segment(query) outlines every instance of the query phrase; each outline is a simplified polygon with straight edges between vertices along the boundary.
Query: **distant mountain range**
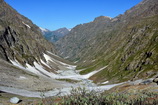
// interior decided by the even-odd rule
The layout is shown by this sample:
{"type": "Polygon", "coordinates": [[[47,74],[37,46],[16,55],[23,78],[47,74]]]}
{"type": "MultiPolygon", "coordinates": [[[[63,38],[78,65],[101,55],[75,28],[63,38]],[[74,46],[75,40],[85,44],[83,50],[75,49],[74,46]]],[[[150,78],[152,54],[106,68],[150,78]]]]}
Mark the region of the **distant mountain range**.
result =
{"type": "Polygon", "coordinates": [[[61,28],[54,31],[51,31],[47,29],[41,28],[40,29],[46,39],[51,42],[55,42],[59,40],[61,38],[66,35],[70,32],[70,29],[65,28],[61,28]]]}

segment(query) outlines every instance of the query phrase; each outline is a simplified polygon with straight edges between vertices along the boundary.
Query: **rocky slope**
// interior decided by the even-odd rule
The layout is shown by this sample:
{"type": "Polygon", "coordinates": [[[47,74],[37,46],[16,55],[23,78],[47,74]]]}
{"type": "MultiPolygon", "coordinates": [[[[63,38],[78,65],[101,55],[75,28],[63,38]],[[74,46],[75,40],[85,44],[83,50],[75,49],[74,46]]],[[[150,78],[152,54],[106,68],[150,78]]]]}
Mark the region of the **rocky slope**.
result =
{"type": "Polygon", "coordinates": [[[39,90],[52,89],[55,87],[61,87],[63,83],[63,82],[55,80],[55,71],[61,69],[66,69],[65,61],[54,54],[55,52],[53,44],[49,42],[43,37],[41,32],[40,29],[27,18],[21,15],[15,10],[7,4],[4,0],[0,0],[0,87],[10,87],[14,88],[39,91],[39,90]],[[58,85],[61,84],[60,86],[58,85]]]}
{"type": "Polygon", "coordinates": [[[4,60],[9,61],[9,59],[16,59],[24,65],[26,63],[33,65],[33,62],[38,59],[41,58],[43,59],[42,53],[46,51],[49,51],[54,52],[54,48],[52,44],[46,41],[41,34],[41,33],[38,27],[31,22],[30,20],[23,16],[18,13],[2,0],[0,2],[0,42],[0,58],[2,58],[4,60]]]}
{"type": "Polygon", "coordinates": [[[66,28],[61,28],[54,31],[51,31],[47,29],[40,28],[44,36],[48,41],[53,42],[53,43],[57,41],[61,38],[68,34],[69,32],[70,31],[66,28]]]}
{"type": "Polygon", "coordinates": [[[158,4],[157,0],[143,0],[143,1],[129,10],[128,10],[122,15],[120,15],[114,18],[111,18],[103,16],[97,18],[92,22],[84,24],[79,25],[72,29],[70,33],[60,40],[56,42],[57,48],[60,55],[67,58],[72,61],[78,62],[78,68],[86,68],[86,70],[82,71],[81,74],[84,74],[106,65],[108,65],[108,67],[91,78],[96,81],[104,81],[109,80],[117,82],[131,79],[146,78],[152,77],[154,75],[158,72],[158,44],[157,46],[158,40],[158,4]]]}

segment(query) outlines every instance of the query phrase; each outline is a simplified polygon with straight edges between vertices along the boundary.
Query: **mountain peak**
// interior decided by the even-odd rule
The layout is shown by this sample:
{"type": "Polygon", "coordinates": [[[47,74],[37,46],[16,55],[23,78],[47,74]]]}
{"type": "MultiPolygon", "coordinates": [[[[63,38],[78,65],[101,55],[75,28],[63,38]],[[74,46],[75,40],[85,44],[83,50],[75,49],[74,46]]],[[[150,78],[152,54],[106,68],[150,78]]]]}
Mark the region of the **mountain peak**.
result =
{"type": "Polygon", "coordinates": [[[39,27],[42,32],[45,32],[49,30],[41,27],[39,27]]]}
{"type": "Polygon", "coordinates": [[[101,16],[97,17],[93,20],[96,21],[106,21],[104,22],[109,21],[113,18],[106,16],[101,16]]]}
{"type": "Polygon", "coordinates": [[[56,42],[57,41],[64,36],[70,32],[70,30],[65,27],[52,31],[51,31],[47,29],[41,28],[40,26],[40,29],[46,39],[51,42],[56,42]]]}
{"type": "Polygon", "coordinates": [[[58,29],[54,31],[56,31],[60,33],[70,31],[65,27],[61,28],[58,29]]]}

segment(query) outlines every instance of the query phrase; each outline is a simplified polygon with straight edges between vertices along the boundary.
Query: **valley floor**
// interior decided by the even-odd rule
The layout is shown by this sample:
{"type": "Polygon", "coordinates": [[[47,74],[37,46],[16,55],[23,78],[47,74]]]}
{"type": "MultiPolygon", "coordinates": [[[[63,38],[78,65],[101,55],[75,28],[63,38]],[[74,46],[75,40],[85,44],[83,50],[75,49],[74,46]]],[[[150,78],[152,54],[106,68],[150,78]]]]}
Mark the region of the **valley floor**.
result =
{"type": "MultiPolygon", "coordinates": [[[[97,84],[93,83],[93,81],[88,79],[90,78],[90,77],[99,72],[105,69],[106,69],[107,66],[101,68],[97,70],[95,70],[87,74],[81,75],[79,72],[83,70],[79,70],[77,72],[75,68],[76,66],[65,63],[55,59],[52,57],[45,54],[45,57],[47,61],[47,63],[39,64],[35,62],[35,66],[27,66],[28,68],[26,69],[20,65],[17,61],[12,61],[11,60],[12,64],[10,64],[4,61],[0,60],[0,73],[1,71],[0,78],[0,103],[5,103],[1,105],[7,105],[8,102],[9,104],[9,99],[14,96],[15,97],[16,96],[18,97],[23,101],[19,104],[24,105],[22,104],[26,105],[30,103],[34,103],[36,105],[37,102],[41,102],[42,99],[39,98],[41,98],[64,96],[70,95],[71,93],[72,88],[76,88],[80,87],[81,88],[85,88],[90,91],[96,91],[97,93],[101,93],[114,87],[121,86],[122,89],[129,87],[127,90],[133,89],[132,91],[138,90],[141,88],[134,88],[137,87],[137,86],[142,88],[140,89],[150,89],[154,91],[154,92],[158,92],[158,85],[152,83],[153,78],[146,80],[128,81],[123,83],[113,84],[108,84],[107,86],[108,81],[104,81],[103,83],[97,84]],[[60,70],[53,72],[49,72],[41,65],[45,64],[47,67],[51,66],[52,62],[59,66],[60,70]],[[142,83],[144,86],[143,88],[141,85],[142,83]],[[31,72],[28,70],[32,70],[31,72]],[[152,88],[150,87],[154,87],[154,89],[152,88]],[[51,65],[50,63],[51,60],[51,65]]],[[[114,88],[114,93],[116,89],[116,91],[121,91],[114,88]]]]}
{"type": "MultiPolygon", "coordinates": [[[[148,96],[145,96],[150,94],[151,97],[149,98],[150,97],[146,98],[149,100],[144,100],[150,104],[147,105],[158,105],[156,104],[151,104],[154,102],[158,101],[158,85],[154,83],[144,84],[137,83],[139,82],[137,81],[134,82],[125,83],[121,85],[119,85],[117,86],[112,88],[109,90],[104,92],[103,94],[108,95],[106,94],[110,94],[112,95],[115,94],[117,96],[122,96],[122,98],[120,97],[119,99],[121,100],[123,97],[128,96],[127,100],[136,100],[140,98],[139,96],[141,95],[142,99],[142,100],[146,97],[148,96]]],[[[33,98],[25,97],[14,94],[12,94],[4,92],[1,91],[0,94],[0,103],[1,103],[0,105],[10,105],[9,100],[12,97],[18,97],[22,100],[21,101],[18,105],[31,105],[29,104],[36,105],[40,105],[38,104],[46,105],[50,105],[51,100],[53,100],[54,104],[56,103],[60,103],[62,101],[62,97],[55,97],[57,98],[52,97],[47,99],[48,98],[44,99],[38,98],[33,98]]],[[[114,100],[119,97],[113,97],[114,99],[112,100],[114,100]]],[[[111,97],[113,96],[109,96],[111,97]]]]}

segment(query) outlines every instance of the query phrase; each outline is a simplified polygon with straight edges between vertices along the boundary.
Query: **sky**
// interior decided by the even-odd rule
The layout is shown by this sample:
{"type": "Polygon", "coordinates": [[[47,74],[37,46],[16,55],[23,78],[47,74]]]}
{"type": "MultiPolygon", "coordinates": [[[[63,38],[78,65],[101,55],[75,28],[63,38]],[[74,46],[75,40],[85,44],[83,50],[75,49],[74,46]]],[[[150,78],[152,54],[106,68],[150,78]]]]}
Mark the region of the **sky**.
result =
{"type": "Polygon", "coordinates": [[[33,23],[40,27],[45,28],[51,30],[55,30],[63,27],[72,28],[79,24],[87,23],[93,21],[96,17],[101,16],[107,16],[112,17],[112,18],[124,13],[124,12],[132,7],[142,1],[143,0],[4,0],[10,5],[21,14],[27,17],[31,20],[33,21],[33,23]]]}

